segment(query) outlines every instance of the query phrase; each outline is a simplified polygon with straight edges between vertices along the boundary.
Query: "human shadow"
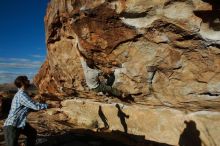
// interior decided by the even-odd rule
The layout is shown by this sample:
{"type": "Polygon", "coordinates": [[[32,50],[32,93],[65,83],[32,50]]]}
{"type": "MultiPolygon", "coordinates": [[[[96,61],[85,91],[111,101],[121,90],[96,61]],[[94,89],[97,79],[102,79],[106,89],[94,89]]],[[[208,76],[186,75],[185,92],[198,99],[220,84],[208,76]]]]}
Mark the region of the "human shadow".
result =
{"type": "Polygon", "coordinates": [[[180,136],[179,141],[179,145],[182,146],[201,146],[200,132],[196,127],[196,123],[194,121],[190,120],[189,122],[185,121],[184,122],[186,125],[186,127],[180,136]]]}
{"type": "Polygon", "coordinates": [[[109,125],[107,121],[108,121],[102,110],[101,104],[99,107],[98,114],[104,124],[104,127],[102,128],[98,128],[97,132],[98,131],[101,131],[109,129],[109,125]]]}
{"type": "Polygon", "coordinates": [[[120,121],[124,129],[124,132],[127,133],[128,128],[126,122],[126,118],[129,118],[129,115],[126,115],[121,109],[119,105],[120,104],[116,104],[116,106],[118,109],[118,114],[117,115],[120,119],[120,121]]]}

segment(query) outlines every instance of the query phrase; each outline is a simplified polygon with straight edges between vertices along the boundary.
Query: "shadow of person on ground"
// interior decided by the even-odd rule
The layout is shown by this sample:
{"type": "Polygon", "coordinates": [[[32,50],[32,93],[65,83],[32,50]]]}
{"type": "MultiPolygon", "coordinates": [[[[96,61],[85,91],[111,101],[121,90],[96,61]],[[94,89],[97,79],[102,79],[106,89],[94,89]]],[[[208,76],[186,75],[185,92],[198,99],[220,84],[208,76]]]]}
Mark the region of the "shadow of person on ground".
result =
{"type": "Polygon", "coordinates": [[[117,114],[120,119],[120,121],[124,129],[124,132],[127,133],[128,127],[127,129],[126,119],[124,118],[129,118],[129,115],[126,115],[121,109],[119,105],[120,104],[116,104],[116,106],[118,109],[118,114],[117,114]]]}
{"type": "Polygon", "coordinates": [[[99,107],[98,114],[104,124],[104,127],[96,129],[98,130],[96,131],[101,131],[109,129],[109,125],[107,121],[108,121],[102,110],[101,104],[99,107]]]}
{"type": "Polygon", "coordinates": [[[190,120],[189,122],[185,121],[184,122],[186,125],[186,127],[180,136],[179,141],[179,145],[182,146],[201,146],[200,132],[196,127],[196,123],[194,121],[190,120]]]}

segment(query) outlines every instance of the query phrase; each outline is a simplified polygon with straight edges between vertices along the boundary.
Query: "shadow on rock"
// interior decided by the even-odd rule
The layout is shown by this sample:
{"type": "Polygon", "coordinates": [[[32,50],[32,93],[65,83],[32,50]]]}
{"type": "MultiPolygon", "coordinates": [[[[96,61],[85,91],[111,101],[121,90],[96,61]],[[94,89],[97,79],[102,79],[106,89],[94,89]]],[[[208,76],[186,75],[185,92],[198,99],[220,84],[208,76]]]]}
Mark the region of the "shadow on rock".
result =
{"type": "Polygon", "coordinates": [[[208,23],[210,28],[214,30],[215,31],[220,31],[220,8],[219,1],[217,0],[203,0],[203,1],[212,5],[212,10],[198,10],[194,11],[195,15],[201,18],[204,23],[208,23]]]}
{"type": "Polygon", "coordinates": [[[118,114],[117,114],[120,119],[120,121],[124,129],[124,132],[127,133],[128,127],[127,129],[126,118],[128,119],[129,117],[129,115],[128,115],[122,111],[119,105],[120,104],[116,104],[116,106],[118,110],[118,114]]]}
{"type": "Polygon", "coordinates": [[[104,127],[102,128],[98,128],[97,132],[98,131],[101,131],[109,129],[109,126],[108,121],[102,110],[102,108],[103,107],[99,106],[98,114],[104,124],[104,127]]]}
{"type": "Polygon", "coordinates": [[[201,146],[200,131],[196,128],[196,124],[195,122],[191,120],[192,121],[186,122],[188,121],[184,121],[185,125],[186,123],[186,127],[180,136],[179,143],[180,146],[201,146]]]}
{"type": "Polygon", "coordinates": [[[161,143],[159,143],[152,141],[145,140],[145,136],[129,134],[120,131],[102,132],[95,132],[91,130],[79,129],[77,129],[70,132],[68,132],[64,134],[53,136],[42,136],[38,137],[36,146],[71,146],[75,145],[80,146],[138,146],[172,146],[167,144],[161,143]]]}

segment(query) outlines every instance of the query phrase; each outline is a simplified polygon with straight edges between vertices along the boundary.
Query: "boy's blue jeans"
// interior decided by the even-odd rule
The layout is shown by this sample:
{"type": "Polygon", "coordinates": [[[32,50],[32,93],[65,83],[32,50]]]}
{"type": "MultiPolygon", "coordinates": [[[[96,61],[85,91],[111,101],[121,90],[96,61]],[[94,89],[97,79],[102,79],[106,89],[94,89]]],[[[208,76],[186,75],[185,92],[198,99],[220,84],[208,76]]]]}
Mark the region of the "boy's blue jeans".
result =
{"type": "Polygon", "coordinates": [[[27,123],[26,122],[26,126],[22,129],[23,128],[19,128],[12,126],[5,126],[3,130],[4,130],[4,134],[5,138],[6,146],[18,146],[18,141],[20,134],[24,134],[23,135],[27,136],[26,143],[25,141],[25,146],[34,146],[36,142],[37,132],[36,130],[27,123]]]}

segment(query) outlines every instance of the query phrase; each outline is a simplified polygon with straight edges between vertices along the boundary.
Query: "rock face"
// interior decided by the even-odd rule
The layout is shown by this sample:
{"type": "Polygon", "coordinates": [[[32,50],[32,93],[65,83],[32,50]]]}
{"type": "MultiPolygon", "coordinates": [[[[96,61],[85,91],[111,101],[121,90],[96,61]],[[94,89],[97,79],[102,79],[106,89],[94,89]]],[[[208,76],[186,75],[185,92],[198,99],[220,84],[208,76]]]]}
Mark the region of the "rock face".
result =
{"type": "MultiPolygon", "coordinates": [[[[146,106],[135,104],[131,106],[120,104],[104,104],[99,102],[79,100],[67,100],[62,103],[64,108],[60,109],[70,117],[69,122],[75,125],[83,125],[87,129],[92,129],[96,128],[100,129],[104,129],[107,127],[108,132],[119,130],[123,132],[139,136],[139,141],[146,139],[152,141],[173,145],[188,146],[203,146],[201,145],[210,146],[217,146],[220,140],[219,132],[220,130],[219,126],[220,122],[220,113],[218,112],[203,111],[193,112],[186,112],[171,108],[167,107],[158,107],[146,106]]],[[[131,139],[135,137],[130,137],[131,139]]]]}
{"type": "MultiPolygon", "coordinates": [[[[95,0],[91,1],[83,0],[51,0],[48,6],[45,21],[47,52],[47,59],[43,65],[34,80],[42,93],[45,92],[61,96],[66,96],[75,95],[79,92],[88,91],[79,59],[76,53],[76,49],[77,45],[81,45],[83,54],[88,58],[93,59],[97,66],[103,71],[114,69],[115,81],[113,85],[115,87],[132,94],[137,105],[149,105],[154,106],[169,107],[172,112],[162,110],[158,108],[143,113],[143,117],[150,118],[151,114],[159,115],[164,119],[169,119],[165,123],[161,123],[166,132],[164,133],[159,130],[152,132],[146,128],[143,132],[141,127],[135,127],[137,123],[133,125],[134,129],[127,132],[145,135],[145,139],[147,139],[169,144],[178,145],[178,137],[184,125],[184,120],[192,120],[198,123],[203,132],[201,144],[214,146],[220,144],[220,129],[207,127],[212,125],[212,118],[219,125],[220,85],[220,8],[217,0],[183,0],[179,1],[163,0],[95,0]],[[170,129],[166,131],[166,126],[176,117],[178,122],[172,125],[170,129]],[[193,112],[188,115],[196,115],[197,120],[190,119],[190,116],[184,115],[184,111],[193,112]],[[204,119],[211,122],[202,123],[204,119]],[[197,113],[199,111],[208,111],[197,113]]],[[[154,121],[150,121],[150,125],[156,123],[161,122],[159,118],[154,121]]],[[[195,127],[193,122],[188,122],[191,127],[195,127]]],[[[130,112],[132,113],[132,106],[130,112]]]]}

